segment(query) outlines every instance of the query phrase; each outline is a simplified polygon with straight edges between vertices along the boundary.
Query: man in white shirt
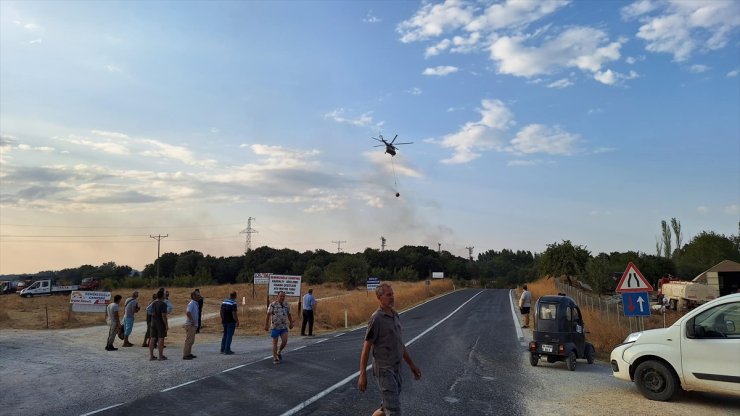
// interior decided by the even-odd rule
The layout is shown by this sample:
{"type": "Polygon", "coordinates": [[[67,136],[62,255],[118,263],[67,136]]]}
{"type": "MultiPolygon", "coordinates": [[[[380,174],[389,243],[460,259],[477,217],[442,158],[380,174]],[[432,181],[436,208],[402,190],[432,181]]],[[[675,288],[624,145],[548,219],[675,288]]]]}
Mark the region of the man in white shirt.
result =
{"type": "Polygon", "coordinates": [[[183,349],[183,360],[191,360],[197,357],[191,353],[194,342],[195,336],[199,323],[199,316],[198,312],[199,308],[198,301],[201,295],[196,291],[191,292],[191,301],[188,303],[186,311],[186,324],[185,322],[186,337],[183,349]]]}
{"type": "Polygon", "coordinates": [[[526,283],[523,287],[523,291],[519,300],[519,304],[520,312],[523,317],[524,323],[521,328],[529,328],[529,316],[531,305],[531,293],[527,289],[526,283]]]}

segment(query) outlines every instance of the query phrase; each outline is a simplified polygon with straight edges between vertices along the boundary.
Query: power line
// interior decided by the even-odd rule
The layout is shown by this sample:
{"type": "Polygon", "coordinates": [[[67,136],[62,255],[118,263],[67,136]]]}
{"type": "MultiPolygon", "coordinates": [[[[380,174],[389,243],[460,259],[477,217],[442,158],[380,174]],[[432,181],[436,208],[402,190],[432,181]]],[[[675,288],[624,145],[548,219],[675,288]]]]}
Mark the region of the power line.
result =
{"type": "Polygon", "coordinates": [[[160,235],[154,236],[150,235],[150,238],[156,239],[158,244],[156,245],[158,246],[157,253],[157,279],[159,279],[160,269],[160,264],[159,260],[160,256],[160,246],[161,240],[167,237],[168,237],[168,235],[164,235],[164,236],[160,235]]]}
{"type": "Polygon", "coordinates": [[[47,228],[58,228],[81,229],[140,229],[163,228],[168,228],[166,229],[174,228],[178,229],[185,228],[209,228],[225,226],[231,226],[240,225],[237,223],[209,224],[191,225],[155,225],[133,226],[82,226],[60,225],[21,224],[0,223],[0,227],[24,227],[47,228]]]}

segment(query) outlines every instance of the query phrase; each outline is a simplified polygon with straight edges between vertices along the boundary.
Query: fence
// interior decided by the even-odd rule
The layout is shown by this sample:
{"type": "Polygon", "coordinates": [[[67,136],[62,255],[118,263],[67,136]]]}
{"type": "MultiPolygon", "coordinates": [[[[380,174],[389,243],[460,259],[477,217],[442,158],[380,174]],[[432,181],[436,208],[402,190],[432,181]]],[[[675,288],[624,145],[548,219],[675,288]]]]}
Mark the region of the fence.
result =
{"type": "Polygon", "coordinates": [[[623,307],[621,301],[621,295],[605,296],[599,296],[593,293],[584,291],[575,287],[567,285],[557,281],[556,286],[559,292],[564,293],[574,299],[582,310],[587,309],[595,313],[599,313],[602,319],[609,324],[620,326],[631,332],[641,331],[647,329],[664,328],[673,324],[682,314],[671,310],[655,311],[651,309],[651,316],[643,318],[639,317],[629,317],[624,315],[623,307]]]}

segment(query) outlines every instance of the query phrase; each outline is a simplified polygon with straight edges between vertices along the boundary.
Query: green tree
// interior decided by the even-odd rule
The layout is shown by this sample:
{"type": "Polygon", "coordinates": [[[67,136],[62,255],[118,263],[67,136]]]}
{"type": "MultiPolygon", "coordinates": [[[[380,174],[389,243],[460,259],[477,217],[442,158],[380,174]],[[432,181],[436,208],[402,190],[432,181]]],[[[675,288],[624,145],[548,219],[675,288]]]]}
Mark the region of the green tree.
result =
{"type": "Polygon", "coordinates": [[[589,285],[590,285],[593,291],[599,294],[609,293],[614,289],[615,283],[612,277],[612,265],[611,267],[609,256],[603,253],[602,253],[597,256],[588,260],[585,267],[584,281],[589,285]]]}
{"type": "Polygon", "coordinates": [[[679,276],[687,278],[692,278],[711,267],[724,260],[729,260],[740,262],[740,253],[733,238],[712,232],[705,231],[696,236],[688,243],[684,246],[678,259],[678,270],[679,276]]]}
{"type": "Polygon", "coordinates": [[[563,240],[563,243],[554,243],[547,246],[548,247],[539,259],[539,263],[538,268],[541,274],[550,277],[557,277],[564,276],[570,285],[572,285],[572,278],[580,276],[585,269],[586,264],[590,258],[590,252],[581,246],[575,246],[568,240],[563,240]]]}

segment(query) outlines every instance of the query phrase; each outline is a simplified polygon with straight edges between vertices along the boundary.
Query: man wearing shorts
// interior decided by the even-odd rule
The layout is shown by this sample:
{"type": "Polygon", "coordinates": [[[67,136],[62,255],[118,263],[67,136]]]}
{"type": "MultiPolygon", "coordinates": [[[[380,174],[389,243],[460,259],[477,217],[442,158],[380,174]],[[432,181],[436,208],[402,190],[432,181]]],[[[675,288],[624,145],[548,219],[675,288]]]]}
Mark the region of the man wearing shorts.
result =
{"type": "Polygon", "coordinates": [[[401,416],[400,394],[402,385],[401,368],[401,359],[406,362],[417,380],[421,378],[421,371],[414,363],[403,342],[401,334],[400,316],[394,309],[394,295],[392,287],[387,283],[381,283],[376,290],[376,295],[381,306],[370,317],[362,349],[360,361],[360,373],[357,386],[360,392],[365,392],[367,385],[366,368],[371,348],[373,357],[373,374],[376,378],[382,399],[381,407],[373,412],[373,416],[401,416]]]}
{"type": "Polygon", "coordinates": [[[149,342],[150,360],[157,360],[153,353],[155,344],[157,345],[159,355],[158,359],[161,361],[168,359],[163,353],[164,345],[164,340],[167,335],[168,328],[167,305],[164,301],[165,292],[164,288],[160,288],[157,293],[157,299],[152,306],[153,311],[152,315],[151,324],[150,338],[149,342]]]}
{"type": "Polygon", "coordinates": [[[520,312],[523,317],[524,323],[521,328],[529,328],[529,316],[531,305],[531,293],[527,289],[526,283],[523,287],[523,291],[519,300],[519,304],[520,312]]]}
{"type": "Polygon", "coordinates": [[[278,364],[282,359],[281,353],[287,345],[288,335],[288,329],[293,329],[293,320],[290,311],[289,305],[285,300],[285,291],[278,291],[277,300],[269,305],[265,321],[265,331],[271,330],[272,342],[273,346],[272,350],[273,354],[273,363],[278,364]],[[277,342],[279,336],[281,339],[281,344],[278,351],[277,342]]]}

